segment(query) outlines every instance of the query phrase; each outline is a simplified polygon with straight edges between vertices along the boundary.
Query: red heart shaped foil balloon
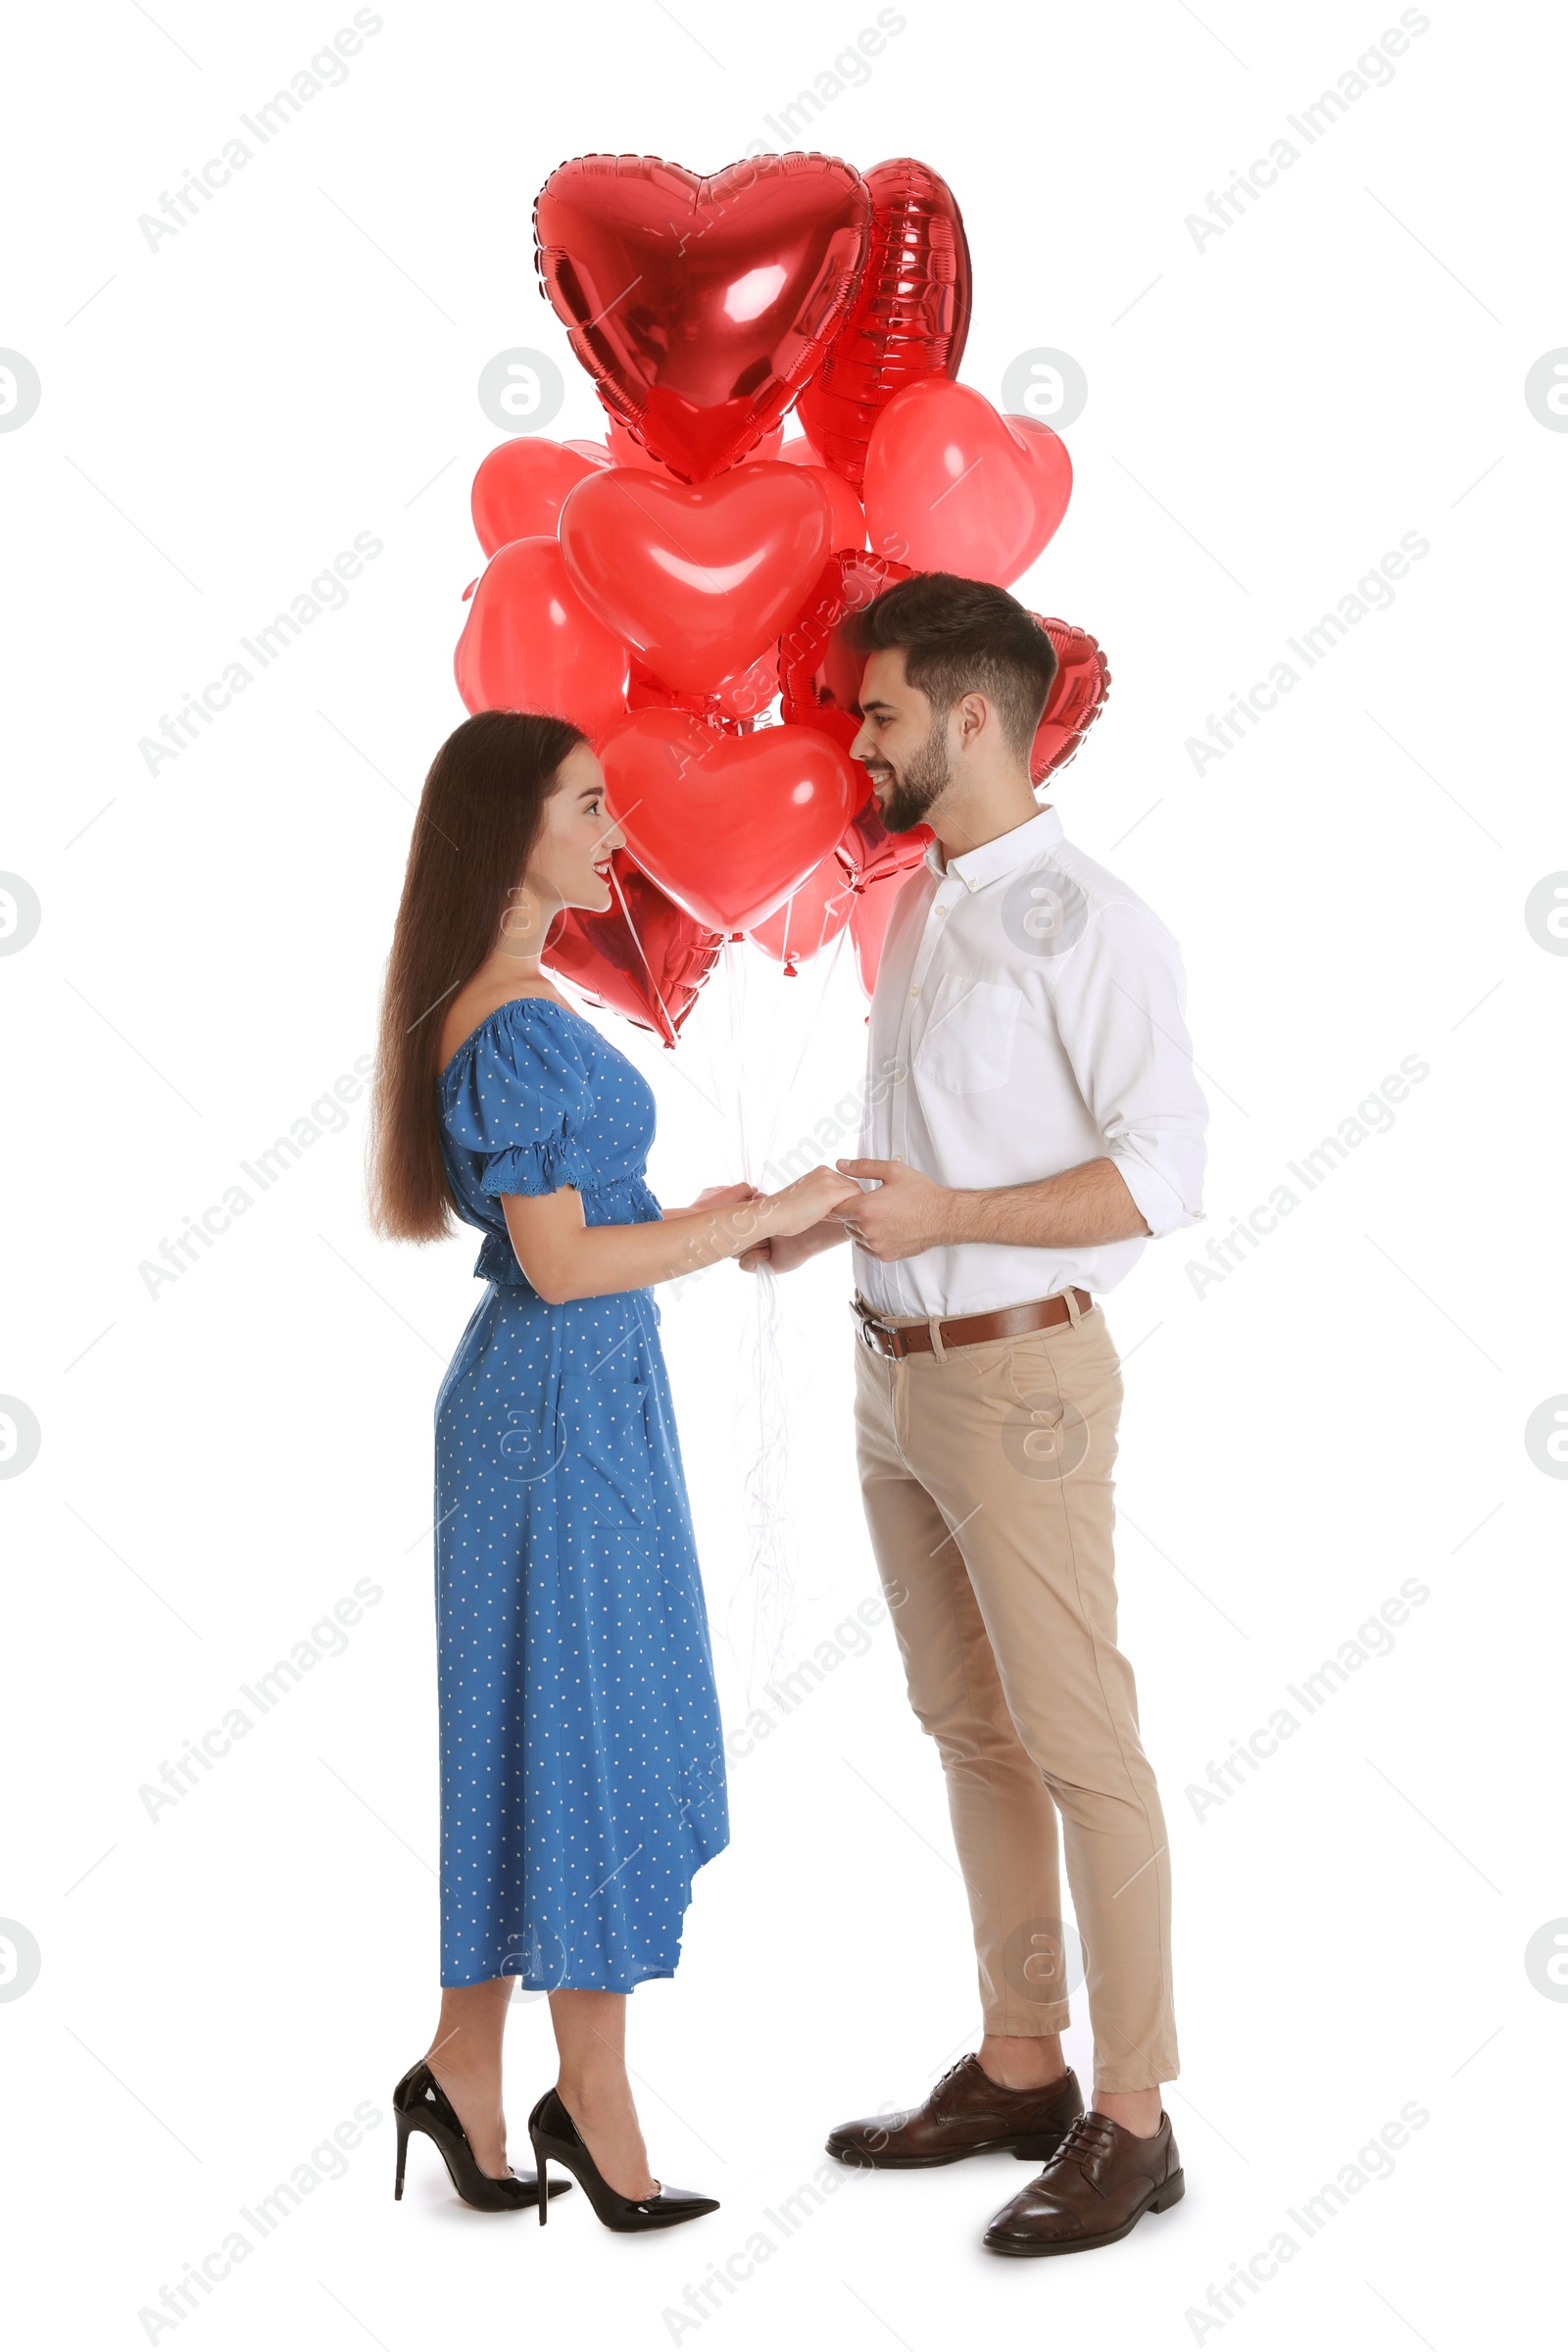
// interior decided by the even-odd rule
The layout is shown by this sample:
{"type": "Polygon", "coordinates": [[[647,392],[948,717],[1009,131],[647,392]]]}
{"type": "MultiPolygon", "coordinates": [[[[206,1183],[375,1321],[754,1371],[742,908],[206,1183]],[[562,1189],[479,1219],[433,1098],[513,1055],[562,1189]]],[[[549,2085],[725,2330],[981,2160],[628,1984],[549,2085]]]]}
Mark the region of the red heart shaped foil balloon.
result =
{"type": "Polygon", "coordinates": [[[892,876],[904,874],[923,861],[926,849],[934,837],[930,827],[922,823],[902,834],[891,834],[884,825],[873,795],[854,814],[834,853],[855,891],[868,890],[892,876]]]}
{"type": "Polygon", "coordinates": [[[630,645],[659,679],[680,690],[710,692],[754,662],[796,610],[829,550],[832,518],[828,498],[816,473],[795,466],[761,462],[737,467],[717,481],[687,486],[628,467],[612,467],[583,480],[569,496],[561,515],[560,538],[566,569],[585,602],[608,629],[630,645]]]}
{"type": "Polygon", "coordinates": [[[797,889],[833,849],[862,789],[852,764],[837,746],[816,730],[774,725],[738,738],[725,737],[684,712],[646,710],[617,727],[600,747],[609,805],[637,861],[670,898],[710,928],[724,932],[749,931],[797,889]]]}
{"type": "Polygon", "coordinates": [[[558,535],[560,512],[570,490],[591,473],[605,469],[610,461],[603,452],[596,462],[568,446],[542,438],[516,437],[500,444],[483,460],[474,477],[470,504],[475,530],[487,557],[516,538],[558,535]]]}
{"type": "Polygon", "coordinates": [[[877,166],[865,175],[873,206],[867,257],[857,298],[818,373],[802,394],[796,407],[802,425],[830,467],[860,492],[871,432],[884,406],[908,383],[933,374],[956,378],[968,332],[971,299],[970,257],[958,207],[948,185],[936,172],[911,158],[900,158],[877,166]]]}
{"type": "Polygon", "coordinates": [[[851,921],[851,931],[858,977],[867,1000],[874,992],[880,958],[890,919],[899,894],[909,876],[904,871],[884,876],[855,896],[851,921]]]}
{"type": "Polygon", "coordinates": [[[1031,418],[1004,416],[971,387],[929,376],[899,391],[882,412],[871,436],[864,478],[864,505],[871,548],[917,570],[942,570],[1009,587],[1034,562],[1054,535],[1067,509],[1073,479],[1066,445],[1049,427],[1031,418]]]}
{"type": "MultiPolygon", "coordinates": [[[[666,479],[676,478],[641,443],[631,431],[615,422],[612,417],[608,419],[603,449],[612,464],[658,474],[666,479]]],[[[779,453],[784,429],[781,423],[759,440],[744,462],[774,459],[779,453]]]]}
{"type": "Polygon", "coordinates": [[[1030,778],[1035,786],[1071,760],[1105,705],[1111,681],[1107,663],[1096,638],[1072,624],[1033,614],[1057,653],[1058,669],[1031,748],[1030,778]]]}
{"type": "MultiPolygon", "coordinates": [[[[668,483],[678,478],[638,441],[636,433],[630,433],[611,416],[604,419],[604,452],[612,466],[634,466],[638,472],[655,472],[668,483]]],[[[748,466],[756,459],[778,456],[778,446],[783,440],[783,425],[774,425],[770,433],[765,433],[741,464],[748,466]]]]}
{"type": "Polygon", "coordinates": [[[862,662],[844,646],[838,624],[910,573],[905,565],[876,555],[838,550],[829,557],[806,600],[779,639],[778,662],[784,722],[818,727],[848,751],[859,730],[858,700],[862,662]]]}
{"type": "Polygon", "coordinates": [[[612,417],[632,430],[650,453],[684,481],[707,481],[747,455],[815,372],[858,289],[866,248],[872,201],[860,174],[842,161],[815,153],[752,158],[706,178],[655,157],[598,155],[564,163],[546,181],[534,208],[536,266],[547,293],[612,417]]]}
{"type": "Polygon", "coordinates": [[[738,734],[749,732],[760,713],[777,698],[776,648],[771,647],[745,671],[723,681],[711,694],[671,689],[633,661],[627,698],[628,710],[672,709],[684,710],[725,733],[738,734]]]}
{"type": "Polygon", "coordinates": [[[542,960],[591,992],[597,1002],[620,1013],[672,1047],[719,955],[721,939],[673,903],[622,849],[612,855],[613,905],[604,912],[567,908],[542,953],[542,960]]]}
{"type": "Polygon", "coordinates": [[[849,924],[856,897],[836,852],[821,861],[774,911],[750,930],[749,937],[771,957],[781,963],[786,976],[793,976],[800,963],[810,959],[849,924]]]}
{"type": "Polygon", "coordinates": [[[453,662],[459,692],[469,712],[501,708],[565,716],[595,740],[624,714],[629,663],[626,649],[591,612],[570,582],[557,539],[541,536],[512,541],[495,553],[474,589],[453,662]]]}
{"type": "Polygon", "coordinates": [[[736,734],[746,731],[737,719],[721,711],[716,694],[671,688],[656,677],[633,658],[627,697],[627,710],[632,713],[647,710],[678,710],[702,720],[720,731],[736,734]]]}
{"type": "Polygon", "coordinates": [[[769,646],[745,671],[722,682],[713,696],[721,718],[751,726],[779,696],[779,686],[775,646],[769,646]]]}

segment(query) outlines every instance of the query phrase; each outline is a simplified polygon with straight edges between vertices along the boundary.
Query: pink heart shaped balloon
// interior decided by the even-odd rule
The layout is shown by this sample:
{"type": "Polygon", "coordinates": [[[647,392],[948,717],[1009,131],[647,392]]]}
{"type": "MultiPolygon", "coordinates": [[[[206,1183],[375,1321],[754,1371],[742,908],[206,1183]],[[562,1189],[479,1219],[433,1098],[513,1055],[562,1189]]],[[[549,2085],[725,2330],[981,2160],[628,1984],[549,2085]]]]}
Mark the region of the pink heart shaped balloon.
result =
{"type": "Polygon", "coordinates": [[[887,404],[872,432],[866,461],[864,504],[871,550],[918,571],[940,570],[1008,586],[1028,569],[1054,535],[1066,511],[1073,481],[1067,447],[1051,428],[1033,419],[1003,416],[974,389],[935,376],[910,384],[887,404]]]}
{"type": "Polygon", "coordinates": [[[475,529],[487,557],[514,539],[557,535],[561,510],[570,490],[591,473],[605,468],[609,462],[603,451],[593,460],[571,446],[537,437],[518,437],[502,442],[484,458],[473,480],[470,505],[475,529]]]}
{"type": "Polygon", "coordinates": [[[625,714],[629,663],[626,649],[586,607],[568,578],[557,539],[540,535],[514,540],[498,549],[477,583],[455,654],[455,677],[461,696],[470,713],[495,709],[558,713],[575,722],[593,740],[625,714]]]}

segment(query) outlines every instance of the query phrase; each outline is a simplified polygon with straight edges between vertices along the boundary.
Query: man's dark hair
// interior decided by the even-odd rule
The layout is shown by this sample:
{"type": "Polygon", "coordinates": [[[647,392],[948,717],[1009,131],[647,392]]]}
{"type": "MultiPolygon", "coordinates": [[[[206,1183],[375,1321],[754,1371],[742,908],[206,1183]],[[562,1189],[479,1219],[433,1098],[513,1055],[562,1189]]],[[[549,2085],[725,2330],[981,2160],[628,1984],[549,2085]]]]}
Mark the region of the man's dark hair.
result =
{"type": "Polygon", "coordinates": [[[926,572],[894,585],[845,621],[850,648],[863,656],[879,650],[903,650],[907,682],[925,695],[935,714],[943,717],[966,692],[981,692],[996,705],[1008,747],[1026,758],[1057,670],[1056,653],[1045,632],[1017,600],[1000,586],[944,572],[926,572]]]}

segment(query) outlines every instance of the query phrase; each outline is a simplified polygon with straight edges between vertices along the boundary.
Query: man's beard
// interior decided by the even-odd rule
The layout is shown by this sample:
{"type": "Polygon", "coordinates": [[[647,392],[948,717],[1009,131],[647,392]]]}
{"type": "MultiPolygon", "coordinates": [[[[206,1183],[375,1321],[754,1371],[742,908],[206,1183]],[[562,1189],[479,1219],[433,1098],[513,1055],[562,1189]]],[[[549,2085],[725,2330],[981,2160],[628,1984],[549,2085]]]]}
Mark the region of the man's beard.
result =
{"type": "Polygon", "coordinates": [[[926,813],[953,779],[946,739],[946,714],[934,718],[925,741],[909,760],[902,775],[896,776],[886,798],[878,804],[882,825],[891,834],[906,834],[924,820],[926,813]]]}

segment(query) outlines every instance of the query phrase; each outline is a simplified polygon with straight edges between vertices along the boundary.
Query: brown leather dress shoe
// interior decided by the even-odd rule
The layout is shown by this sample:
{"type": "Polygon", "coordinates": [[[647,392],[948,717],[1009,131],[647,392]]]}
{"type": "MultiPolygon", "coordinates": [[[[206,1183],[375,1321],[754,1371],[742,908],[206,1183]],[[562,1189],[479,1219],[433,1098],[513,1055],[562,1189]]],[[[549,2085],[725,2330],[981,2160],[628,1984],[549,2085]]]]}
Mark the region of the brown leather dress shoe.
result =
{"type": "Polygon", "coordinates": [[[1041,2088],[1012,2089],[991,2081],[972,2053],[946,2071],[922,2106],[897,2115],[864,2118],[834,2129],[826,2142],[827,2153],[848,2165],[887,2169],[912,2169],[942,2165],[976,2155],[1005,2151],[1034,2162],[1052,2156],[1084,2107],[1078,2082],[1072,2070],[1041,2088]]]}
{"type": "Polygon", "coordinates": [[[1005,2256],[1037,2257],[1103,2247],[1127,2235],[1146,2211],[1162,2212],[1184,2195],[1184,2178],[1168,2116],[1163,2113],[1156,2132],[1142,2138],[1098,2111],[1090,2110],[1076,2121],[1042,2173],[994,2217],[982,2240],[987,2249],[1005,2256]]]}

